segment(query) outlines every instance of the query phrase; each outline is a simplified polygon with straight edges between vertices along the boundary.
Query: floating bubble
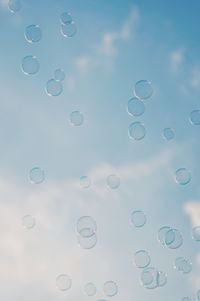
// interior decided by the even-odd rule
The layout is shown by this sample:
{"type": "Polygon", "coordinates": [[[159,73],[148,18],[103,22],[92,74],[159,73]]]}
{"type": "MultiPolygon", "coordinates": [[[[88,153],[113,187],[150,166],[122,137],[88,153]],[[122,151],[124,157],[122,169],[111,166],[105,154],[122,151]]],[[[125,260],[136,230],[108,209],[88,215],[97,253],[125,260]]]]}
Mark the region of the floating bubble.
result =
{"type": "Polygon", "coordinates": [[[158,235],[157,238],[160,243],[164,246],[166,246],[165,241],[165,236],[166,234],[171,228],[167,226],[165,226],[161,227],[158,231],[158,235]]]}
{"type": "Polygon", "coordinates": [[[39,71],[40,65],[36,57],[31,55],[30,55],[28,56],[27,56],[22,59],[22,63],[21,65],[22,71],[25,73],[23,74],[29,75],[33,75],[37,73],[39,71]]]}
{"type": "Polygon", "coordinates": [[[134,255],[134,260],[136,267],[141,268],[145,268],[150,265],[151,259],[147,251],[143,250],[141,250],[137,251],[134,255]]]}
{"type": "Polygon", "coordinates": [[[141,116],[145,111],[145,106],[143,102],[139,99],[135,97],[132,98],[128,101],[127,110],[130,115],[135,116],[141,116]]]}
{"type": "Polygon", "coordinates": [[[54,80],[56,79],[51,79],[47,81],[46,86],[46,91],[49,96],[58,96],[62,93],[63,89],[62,83],[59,81],[54,80]]]}
{"type": "Polygon", "coordinates": [[[81,176],[80,179],[80,184],[81,188],[89,188],[91,184],[91,181],[89,177],[87,176],[81,176]]]}
{"type": "Polygon", "coordinates": [[[67,12],[63,12],[60,16],[60,20],[63,25],[66,25],[72,23],[72,18],[71,14],[67,12]]]}
{"type": "Polygon", "coordinates": [[[89,237],[96,233],[97,229],[96,221],[90,216],[83,216],[78,219],[76,227],[77,233],[84,237],[89,237]]]}
{"type": "Polygon", "coordinates": [[[61,26],[61,32],[64,37],[72,37],[76,34],[77,30],[76,24],[72,21],[72,22],[61,26]]]}
{"type": "Polygon", "coordinates": [[[153,267],[148,267],[144,269],[141,274],[140,281],[142,285],[143,286],[148,289],[154,289],[158,287],[158,282],[157,284],[158,276],[158,271],[153,267]]]}
{"type": "Polygon", "coordinates": [[[28,229],[32,229],[35,225],[35,218],[33,216],[29,215],[25,215],[22,219],[22,223],[24,227],[28,229]]]}
{"type": "Polygon", "coordinates": [[[132,222],[130,223],[136,227],[143,227],[146,223],[146,216],[144,212],[139,210],[135,210],[137,211],[132,212],[130,221],[132,222]]]}
{"type": "Polygon", "coordinates": [[[8,7],[10,11],[14,13],[18,12],[21,8],[22,7],[21,2],[20,0],[9,0],[8,3],[8,7]]]}
{"type": "Polygon", "coordinates": [[[39,25],[32,25],[34,24],[27,26],[25,30],[25,37],[28,42],[33,43],[38,42],[40,41],[42,37],[42,33],[40,28],[39,25]]]}
{"type": "Polygon", "coordinates": [[[129,129],[129,136],[130,138],[138,141],[143,139],[144,138],[146,134],[146,130],[143,124],[144,123],[138,122],[134,122],[130,124],[129,129]]]}
{"type": "Polygon", "coordinates": [[[157,276],[157,285],[158,287],[162,287],[166,285],[167,281],[167,277],[166,273],[162,271],[158,271],[157,276]]]}
{"type": "Polygon", "coordinates": [[[106,281],[104,284],[104,285],[103,289],[106,296],[111,297],[115,296],[118,292],[118,288],[117,284],[113,281],[106,281]]]}
{"type": "Polygon", "coordinates": [[[169,141],[170,140],[174,139],[175,135],[174,130],[171,128],[165,128],[163,131],[163,137],[167,140],[169,141]]]}
{"type": "Polygon", "coordinates": [[[35,167],[31,169],[29,173],[29,179],[32,184],[39,184],[43,182],[45,178],[44,170],[43,170],[39,167],[35,167]]]}
{"type": "Polygon", "coordinates": [[[192,270],[192,264],[190,260],[186,259],[183,257],[179,257],[175,259],[174,266],[177,270],[183,272],[185,274],[187,274],[191,272],[192,270]]]}
{"type": "Polygon", "coordinates": [[[189,171],[185,168],[180,168],[176,170],[175,179],[177,183],[181,185],[185,185],[189,183],[191,180],[191,175],[190,171],[189,171]]]}
{"type": "Polygon", "coordinates": [[[70,123],[74,126],[80,126],[82,125],[84,121],[84,117],[82,113],[78,111],[73,111],[70,115],[70,123]]]}
{"type": "Polygon", "coordinates": [[[117,176],[113,174],[108,176],[106,181],[109,188],[113,189],[117,189],[120,185],[120,178],[117,176]]]}
{"type": "Polygon", "coordinates": [[[200,110],[193,110],[190,115],[190,121],[192,125],[200,125],[200,110]]]}
{"type": "Polygon", "coordinates": [[[168,248],[172,249],[176,249],[182,246],[183,242],[183,238],[182,235],[179,230],[175,229],[171,229],[167,231],[165,235],[165,243],[168,248]]]}
{"type": "Polygon", "coordinates": [[[58,289],[62,291],[65,291],[70,289],[72,285],[72,281],[70,277],[69,276],[65,274],[63,274],[59,275],[56,279],[56,284],[58,289]]]}
{"type": "Polygon", "coordinates": [[[200,290],[198,290],[196,294],[196,298],[197,300],[195,301],[200,301],[200,290]]]}
{"type": "Polygon", "coordinates": [[[97,237],[96,233],[94,233],[90,236],[89,237],[82,234],[82,230],[79,236],[78,234],[78,242],[81,248],[86,249],[90,249],[94,247],[95,247],[95,246],[97,242],[97,237]]]}
{"type": "Polygon", "coordinates": [[[200,241],[200,226],[197,226],[193,228],[192,231],[192,236],[193,240],[198,241],[200,241]]]}
{"type": "Polygon", "coordinates": [[[64,71],[60,69],[56,69],[54,72],[54,76],[56,81],[64,81],[65,77],[65,72],[64,71]]]}
{"type": "Polygon", "coordinates": [[[85,293],[89,296],[94,296],[96,294],[97,290],[94,284],[90,282],[91,283],[88,283],[86,284],[84,289],[85,293]]]}
{"type": "Polygon", "coordinates": [[[147,99],[151,97],[153,93],[152,85],[151,82],[150,82],[146,80],[141,80],[137,82],[136,83],[134,89],[134,93],[137,98],[142,99],[147,99]]]}

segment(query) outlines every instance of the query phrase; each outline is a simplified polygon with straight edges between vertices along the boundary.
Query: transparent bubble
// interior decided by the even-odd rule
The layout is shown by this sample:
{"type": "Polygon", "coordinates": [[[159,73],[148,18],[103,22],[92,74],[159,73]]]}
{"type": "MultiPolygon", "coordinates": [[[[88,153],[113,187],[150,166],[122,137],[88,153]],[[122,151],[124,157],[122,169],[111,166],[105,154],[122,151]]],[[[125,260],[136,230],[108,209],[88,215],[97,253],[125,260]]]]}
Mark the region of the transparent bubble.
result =
{"type": "Polygon", "coordinates": [[[136,83],[134,89],[134,93],[137,98],[142,99],[147,99],[151,97],[153,93],[152,85],[151,82],[150,82],[146,80],[141,80],[137,82],[136,83]]]}
{"type": "Polygon", "coordinates": [[[78,219],[76,227],[77,233],[84,237],[89,237],[96,233],[97,229],[97,225],[95,220],[90,216],[83,216],[78,219]]]}
{"type": "Polygon", "coordinates": [[[29,179],[32,184],[39,184],[43,182],[45,178],[44,170],[39,167],[35,167],[31,169],[29,173],[29,179]]]}
{"type": "Polygon", "coordinates": [[[90,236],[89,237],[84,235],[82,235],[82,230],[79,236],[78,234],[78,242],[80,247],[84,249],[90,249],[94,247],[95,247],[95,246],[97,242],[97,237],[96,233],[94,233],[90,236]]]}
{"type": "Polygon", "coordinates": [[[84,121],[84,117],[82,113],[78,111],[73,111],[70,115],[70,123],[74,126],[80,126],[82,125],[84,121]]]}
{"type": "Polygon", "coordinates": [[[129,129],[129,136],[130,138],[138,141],[143,139],[144,138],[146,134],[146,130],[143,124],[144,123],[138,122],[134,122],[130,124],[129,129]]]}
{"type": "Polygon", "coordinates": [[[91,181],[89,177],[87,176],[81,176],[80,179],[80,184],[81,188],[89,188],[91,185],[91,181]]]}
{"type": "Polygon", "coordinates": [[[175,229],[171,229],[167,231],[165,235],[165,243],[168,248],[172,249],[176,249],[182,246],[183,242],[183,238],[182,235],[179,230],[175,229]]]}
{"type": "Polygon", "coordinates": [[[42,37],[42,33],[40,28],[39,25],[30,25],[26,27],[25,32],[25,37],[28,42],[33,43],[38,42],[40,41],[42,37]]]}
{"type": "Polygon", "coordinates": [[[60,69],[56,69],[54,72],[54,76],[56,81],[64,81],[65,77],[65,72],[64,71],[60,69]]]}
{"type": "Polygon", "coordinates": [[[47,81],[46,86],[46,91],[49,96],[58,96],[62,93],[63,89],[62,83],[59,81],[54,80],[56,79],[51,79],[47,81]]]}
{"type": "Polygon", "coordinates": [[[167,277],[166,273],[162,271],[158,271],[157,276],[157,285],[158,287],[162,287],[166,285],[167,281],[167,277]]]}
{"type": "Polygon", "coordinates": [[[63,12],[60,16],[60,20],[63,25],[69,24],[72,23],[72,18],[71,14],[67,12],[63,12]]]}
{"type": "Polygon", "coordinates": [[[8,3],[8,7],[10,11],[14,13],[18,12],[21,8],[22,7],[21,2],[20,0],[9,0],[8,3]]]}
{"type": "Polygon", "coordinates": [[[120,185],[120,178],[118,176],[111,174],[113,175],[110,175],[108,176],[106,181],[109,188],[113,189],[117,189],[120,185]]]}
{"type": "Polygon", "coordinates": [[[135,97],[133,98],[131,98],[128,102],[127,109],[128,113],[132,116],[141,116],[145,111],[145,106],[143,102],[139,99],[135,97]]]}
{"type": "Polygon", "coordinates": [[[174,130],[171,128],[165,128],[163,131],[163,135],[164,139],[169,140],[167,141],[174,139],[175,135],[174,130]]]}
{"type": "Polygon", "coordinates": [[[186,259],[183,257],[179,257],[175,259],[174,266],[177,270],[183,272],[185,274],[187,274],[191,272],[192,270],[192,264],[190,260],[186,259]]]}
{"type": "Polygon", "coordinates": [[[132,212],[130,221],[132,222],[130,223],[136,227],[143,227],[146,223],[146,216],[144,212],[139,210],[135,210],[137,211],[132,212]]]}
{"type": "Polygon", "coordinates": [[[191,180],[191,175],[190,171],[189,171],[185,168],[180,168],[176,170],[175,179],[177,183],[181,185],[185,185],[189,183],[191,180]]]}
{"type": "Polygon", "coordinates": [[[183,301],[191,301],[193,300],[189,297],[184,297],[180,300],[183,301]]]}
{"type": "Polygon", "coordinates": [[[196,298],[197,300],[195,301],[200,301],[200,290],[198,290],[196,294],[196,298]]]}
{"type": "Polygon", "coordinates": [[[76,34],[77,30],[76,24],[72,21],[72,22],[61,26],[61,32],[64,37],[72,37],[76,34]]]}
{"type": "Polygon", "coordinates": [[[198,241],[200,241],[200,226],[197,226],[193,228],[192,231],[192,236],[193,240],[198,241]]]}
{"type": "Polygon", "coordinates": [[[36,224],[35,219],[33,216],[29,215],[25,215],[22,219],[22,223],[24,227],[28,229],[32,229],[35,225],[36,224]]]}
{"type": "Polygon", "coordinates": [[[141,268],[145,268],[150,265],[151,259],[147,251],[143,250],[141,250],[137,251],[134,255],[134,260],[136,267],[141,268]]]}
{"type": "Polygon", "coordinates": [[[165,236],[166,234],[171,228],[167,226],[165,226],[161,227],[158,231],[158,235],[157,237],[159,242],[164,246],[166,246],[165,241],[165,236]]]}
{"type": "Polygon", "coordinates": [[[94,296],[96,294],[97,290],[94,284],[90,282],[91,283],[88,283],[86,284],[84,289],[85,293],[89,296],[94,296]]]}
{"type": "Polygon", "coordinates": [[[24,73],[24,74],[28,75],[32,75],[36,74],[39,70],[40,69],[40,65],[36,57],[31,55],[27,56],[22,59],[22,63],[21,66],[22,70],[24,73]]]}
{"type": "Polygon", "coordinates": [[[62,291],[65,291],[70,289],[72,285],[72,281],[70,277],[69,276],[65,274],[62,274],[58,276],[56,280],[56,284],[58,289],[62,291]]]}
{"type": "Polygon", "coordinates": [[[118,288],[117,284],[113,281],[106,281],[104,284],[104,285],[103,289],[106,296],[110,297],[115,296],[118,292],[118,288]]]}
{"type": "Polygon", "coordinates": [[[143,286],[148,289],[153,289],[157,288],[158,284],[157,282],[158,278],[158,271],[153,267],[148,267],[144,269],[141,274],[140,281],[142,285],[143,286]]]}
{"type": "Polygon", "coordinates": [[[190,115],[190,121],[192,125],[200,125],[200,110],[193,110],[190,115]]]}

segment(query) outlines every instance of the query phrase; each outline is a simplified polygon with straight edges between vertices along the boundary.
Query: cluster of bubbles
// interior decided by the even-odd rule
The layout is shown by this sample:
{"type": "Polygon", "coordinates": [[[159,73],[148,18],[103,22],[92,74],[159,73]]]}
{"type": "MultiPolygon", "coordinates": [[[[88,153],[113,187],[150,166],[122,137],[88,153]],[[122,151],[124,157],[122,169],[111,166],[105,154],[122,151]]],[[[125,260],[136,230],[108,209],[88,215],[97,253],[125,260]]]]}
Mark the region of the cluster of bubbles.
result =
{"type": "Polygon", "coordinates": [[[85,249],[89,249],[94,248],[97,242],[97,225],[95,220],[90,216],[83,216],[79,218],[76,225],[76,230],[78,243],[81,248],[85,249]]]}
{"type": "MultiPolygon", "coordinates": [[[[134,117],[138,117],[144,114],[145,110],[145,106],[144,101],[145,100],[151,97],[153,93],[153,91],[151,83],[147,80],[141,80],[137,82],[136,83],[134,87],[134,96],[128,102],[127,106],[127,110],[128,114],[134,117]]],[[[146,133],[146,131],[145,127],[143,123],[139,121],[134,121],[136,122],[131,123],[129,127],[128,133],[130,138],[137,141],[141,140],[145,137],[146,133]]]]}
{"type": "Polygon", "coordinates": [[[158,237],[157,235],[158,240],[163,247],[167,247],[170,249],[177,249],[181,247],[183,243],[183,238],[181,232],[177,229],[172,228],[168,226],[162,226],[158,231],[158,237]]]}
{"type": "Polygon", "coordinates": [[[64,12],[60,15],[61,31],[61,32],[63,36],[68,38],[72,37],[76,34],[77,30],[76,23],[74,22],[72,17],[70,13],[66,12],[64,12]]]}
{"type": "Polygon", "coordinates": [[[62,82],[64,81],[65,77],[66,76],[64,71],[61,69],[56,69],[54,72],[54,78],[49,79],[46,84],[46,91],[47,95],[52,96],[59,96],[63,91],[63,86],[62,82]]]}
{"type": "MultiPolygon", "coordinates": [[[[113,281],[106,281],[103,286],[103,291],[104,295],[108,297],[112,297],[116,295],[118,292],[118,288],[117,284],[113,281]]],[[[85,285],[84,290],[87,296],[95,296],[97,292],[97,289],[94,283],[90,282],[85,285]]]]}

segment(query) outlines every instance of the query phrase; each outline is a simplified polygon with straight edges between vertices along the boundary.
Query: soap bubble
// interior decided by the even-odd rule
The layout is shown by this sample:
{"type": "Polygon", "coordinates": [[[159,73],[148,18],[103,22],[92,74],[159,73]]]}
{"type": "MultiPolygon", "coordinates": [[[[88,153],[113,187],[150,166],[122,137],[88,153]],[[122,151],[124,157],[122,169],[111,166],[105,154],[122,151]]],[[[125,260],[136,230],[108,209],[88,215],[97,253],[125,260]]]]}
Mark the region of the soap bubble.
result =
{"type": "Polygon", "coordinates": [[[14,13],[18,12],[21,8],[22,7],[21,2],[20,0],[9,0],[8,3],[8,7],[10,11],[14,13]]]}
{"type": "Polygon", "coordinates": [[[134,260],[136,267],[141,268],[145,268],[150,265],[151,259],[147,251],[143,250],[141,250],[137,251],[134,255],[134,260]]]}
{"type": "Polygon", "coordinates": [[[33,43],[38,42],[40,41],[42,37],[42,33],[40,28],[39,25],[32,25],[34,24],[27,26],[25,30],[25,37],[28,42],[33,43]]]}
{"type": "Polygon", "coordinates": [[[25,215],[22,219],[22,223],[24,227],[28,229],[32,229],[35,225],[35,218],[30,215],[25,215]]]}
{"type": "Polygon", "coordinates": [[[117,176],[113,174],[108,176],[106,181],[109,188],[113,189],[117,189],[120,185],[120,178],[117,176]]]}
{"type": "Polygon", "coordinates": [[[46,86],[46,91],[49,96],[58,96],[62,93],[63,89],[62,83],[61,82],[54,79],[51,79],[47,81],[46,86]]]}
{"type": "Polygon", "coordinates": [[[144,212],[139,210],[135,210],[137,211],[133,211],[131,214],[131,218],[130,221],[132,225],[135,225],[133,226],[140,228],[138,227],[143,227],[146,223],[146,216],[144,212]]]}
{"type": "Polygon", "coordinates": [[[81,231],[79,236],[78,234],[78,242],[80,247],[84,249],[90,249],[94,247],[95,247],[95,246],[97,242],[97,237],[96,233],[93,233],[93,234],[89,236],[83,235],[82,231],[81,231]]]}
{"type": "Polygon", "coordinates": [[[60,16],[60,20],[63,25],[69,24],[72,23],[72,18],[71,14],[67,12],[63,12],[60,16]]]}
{"type": "Polygon", "coordinates": [[[134,89],[134,93],[137,98],[142,99],[147,99],[151,97],[153,93],[153,91],[152,87],[151,82],[150,82],[146,80],[141,80],[137,82],[136,83],[134,89]]]}
{"type": "Polygon", "coordinates": [[[23,74],[29,75],[33,75],[37,73],[39,71],[40,65],[36,57],[31,55],[27,56],[26,56],[22,59],[22,63],[21,65],[22,71],[25,73],[23,74]]]}
{"type": "Polygon", "coordinates": [[[141,274],[140,281],[142,285],[143,286],[148,289],[154,289],[158,287],[158,271],[153,267],[148,267],[144,269],[141,274]]]}
{"type": "Polygon", "coordinates": [[[87,176],[81,176],[80,179],[80,184],[81,188],[89,188],[91,184],[91,181],[89,177],[87,176]]]}
{"type": "Polygon", "coordinates": [[[138,141],[143,139],[144,138],[146,134],[146,130],[144,126],[141,122],[134,122],[130,124],[129,129],[129,137],[134,140],[138,141]]]}
{"type": "Polygon", "coordinates": [[[168,141],[173,139],[175,135],[174,130],[171,128],[165,128],[163,131],[163,136],[167,141],[168,139],[168,141]]]}
{"type": "Polygon", "coordinates": [[[35,167],[31,169],[29,173],[29,179],[32,184],[39,184],[43,182],[45,178],[44,170],[39,167],[35,167]]]}
{"type": "Polygon", "coordinates": [[[171,229],[167,231],[165,235],[165,243],[168,248],[172,249],[176,249],[182,246],[183,242],[183,238],[182,235],[179,230],[175,229],[171,229]]]}
{"type": "Polygon", "coordinates": [[[90,216],[83,216],[78,219],[76,227],[77,233],[84,237],[89,237],[93,235],[96,232],[97,228],[96,221],[90,216]]]}
{"type": "Polygon", "coordinates": [[[162,287],[166,285],[167,281],[167,277],[166,273],[162,271],[158,271],[157,276],[157,285],[158,287],[162,287]]]}
{"type": "Polygon", "coordinates": [[[193,240],[198,241],[200,241],[200,226],[197,226],[193,228],[192,231],[192,236],[193,240]]]}
{"type": "Polygon", "coordinates": [[[88,283],[86,284],[84,289],[85,293],[89,296],[94,296],[96,294],[97,290],[94,284],[90,282],[91,283],[88,283]]]}
{"type": "Polygon", "coordinates": [[[190,115],[190,121],[192,125],[200,125],[200,110],[193,110],[190,115]]]}
{"type": "Polygon", "coordinates": [[[141,116],[145,111],[145,106],[143,102],[139,99],[135,97],[133,98],[132,98],[128,101],[127,110],[130,115],[135,116],[141,116]]]}
{"type": "Polygon", "coordinates": [[[56,69],[54,72],[54,76],[56,81],[64,81],[65,77],[65,72],[64,71],[60,69],[56,69]]]}
{"type": "Polygon", "coordinates": [[[165,236],[166,234],[171,228],[167,226],[165,226],[161,227],[158,231],[158,235],[157,237],[159,242],[164,246],[166,246],[165,241],[165,236]]]}
{"type": "Polygon", "coordinates": [[[70,289],[72,285],[72,281],[70,277],[69,276],[65,274],[62,274],[58,276],[56,280],[56,284],[58,289],[62,291],[65,291],[70,289]]]}
{"type": "Polygon", "coordinates": [[[106,281],[104,284],[104,285],[103,289],[106,296],[110,297],[114,296],[118,293],[118,289],[117,284],[113,281],[106,281]]]}
{"type": "Polygon", "coordinates": [[[82,125],[84,121],[84,117],[82,113],[78,111],[73,111],[70,115],[70,123],[74,126],[80,126],[82,125]]]}
{"type": "Polygon", "coordinates": [[[177,270],[185,274],[187,274],[191,272],[192,270],[192,264],[190,260],[186,259],[183,257],[179,257],[175,259],[174,266],[177,270]]]}
{"type": "Polygon", "coordinates": [[[189,183],[191,180],[191,173],[185,168],[180,168],[176,170],[175,179],[177,183],[181,185],[185,185],[189,183]]]}
{"type": "Polygon", "coordinates": [[[72,21],[72,22],[61,26],[61,32],[64,37],[72,37],[76,34],[77,30],[76,24],[72,21]]]}

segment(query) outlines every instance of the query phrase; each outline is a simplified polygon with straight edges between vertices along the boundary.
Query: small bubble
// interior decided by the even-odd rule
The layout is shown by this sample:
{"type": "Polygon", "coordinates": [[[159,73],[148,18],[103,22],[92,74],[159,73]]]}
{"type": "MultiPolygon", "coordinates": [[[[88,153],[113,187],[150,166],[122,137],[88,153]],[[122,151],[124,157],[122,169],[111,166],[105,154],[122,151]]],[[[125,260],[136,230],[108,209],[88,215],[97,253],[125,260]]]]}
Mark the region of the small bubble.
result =
{"type": "Polygon", "coordinates": [[[89,177],[87,176],[81,176],[80,179],[80,184],[81,188],[89,188],[91,185],[91,181],[89,177]]]}
{"type": "Polygon", "coordinates": [[[94,284],[90,282],[91,283],[88,283],[86,284],[84,289],[85,293],[89,296],[94,296],[96,294],[97,290],[94,284]]]}
{"type": "Polygon", "coordinates": [[[190,121],[192,125],[200,125],[200,110],[193,110],[190,115],[190,121]]]}
{"type": "Polygon", "coordinates": [[[106,281],[104,284],[104,285],[103,289],[106,296],[110,297],[115,296],[118,292],[118,288],[117,284],[113,281],[106,281]]]}
{"type": "Polygon", "coordinates": [[[169,141],[170,140],[174,139],[175,135],[174,130],[171,128],[165,128],[163,131],[163,138],[169,141]]]}
{"type": "Polygon", "coordinates": [[[97,225],[95,220],[90,216],[83,216],[78,219],[76,227],[77,233],[84,237],[89,237],[96,233],[97,229],[97,225]]]}
{"type": "Polygon", "coordinates": [[[35,218],[30,215],[25,215],[22,219],[22,223],[24,227],[28,229],[32,229],[35,225],[35,223],[36,225],[35,218]]]}
{"type": "Polygon", "coordinates": [[[133,98],[131,98],[128,102],[127,109],[128,113],[132,116],[141,116],[145,111],[145,106],[143,102],[139,99],[135,97],[133,98]]]}
{"type": "Polygon", "coordinates": [[[62,93],[63,89],[62,83],[58,81],[55,80],[55,79],[51,79],[47,81],[46,86],[46,91],[49,96],[58,96],[62,93]]]}
{"type": "Polygon", "coordinates": [[[146,223],[146,216],[143,211],[137,210],[133,212],[132,212],[130,221],[133,226],[134,224],[134,226],[139,228],[144,226],[146,223]]]}
{"type": "Polygon", "coordinates": [[[71,14],[67,12],[63,12],[60,16],[60,20],[63,25],[66,25],[72,23],[72,18],[71,14]]]}
{"type": "Polygon", "coordinates": [[[153,93],[152,85],[151,82],[150,82],[146,80],[141,80],[137,82],[136,83],[134,89],[134,93],[137,98],[142,99],[147,99],[151,97],[153,93]]]}
{"type": "Polygon", "coordinates": [[[76,24],[72,21],[72,22],[61,26],[61,32],[64,37],[72,37],[76,34],[77,30],[76,24]]]}
{"type": "Polygon", "coordinates": [[[141,250],[137,251],[134,255],[134,260],[136,267],[141,268],[145,268],[150,265],[151,259],[147,251],[143,250],[141,250]]]}
{"type": "Polygon", "coordinates": [[[22,63],[21,65],[22,71],[25,73],[23,74],[29,75],[33,75],[37,73],[39,71],[40,65],[36,57],[31,55],[30,55],[28,56],[27,56],[22,59],[22,63]]]}
{"type": "Polygon", "coordinates": [[[32,184],[39,184],[43,182],[45,178],[45,175],[43,170],[39,167],[35,167],[31,169],[29,173],[29,179],[32,184]]]}
{"type": "Polygon", "coordinates": [[[174,266],[177,270],[185,274],[187,274],[191,272],[192,270],[192,264],[190,260],[186,259],[183,257],[179,257],[175,259],[174,266]]]}
{"type": "Polygon", "coordinates": [[[56,69],[54,72],[54,76],[56,81],[64,81],[65,77],[65,72],[64,71],[60,69],[56,69]]]}
{"type": "Polygon", "coordinates": [[[193,240],[198,241],[199,243],[200,239],[200,226],[197,226],[193,228],[192,231],[192,236],[193,240]]]}
{"type": "Polygon", "coordinates": [[[180,168],[176,170],[175,179],[177,183],[181,185],[185,185],[189,183],[191,180],[191,175],[190,171],[189,171],[185,168],[180,168]]]}
{"type": "Polygon", "coordinates": [[[148,289],[154,289],[158,287],[158,281],[157,283],[158,277],[158,271],[153,267],[148,267],[144,269],[141,274],[140,281],[142,285],[143,286],[148,289]]]}
{"type": "Polygon", "coordinates": [[[21,2],[20,0],[9,0],[8,3],[8,7],[11,12],[14,13],[18,12],[21,8],[22,7],[21,2]]]}
{"type": "Polygon", "coordinates": [[[87,236],[83,235],[81,230],[80,236],[79,234],[78,237],[78,242],[80,247],[84,249],[90,249],[96,246],[97,242],[97,237],[96,233],[91,234],[93,235],[87,236]]]}
{"type": "Polygon", "coordinates": [[[120,178],[117,176],[113,174],[108,176],[106,181],[109,188],[113,189],[117,189],[120,185],[120,178]]]}
{"type": "Polygon", "coordinates": [[[42,37],[42,33],[40,28],[39,25],[30,25],[26,27],[25,32],[25,37],[28,42],[31,43],[39,42],[40,41],[42,37]]]}
{"type": "Polygon", "coordinates": [[[71,125],[76,126],[80,126],[82,125],[84,121],[84,117],[82,113],[78,111],[73,111],[70,115],[70,121],[71,125]]]}
{"type": "Polygon", "coordinates": [[[72,285],[72,281],[70,277],[69,276],[65,274],[63,274],[59,275],[56,279],[56,284],[58,289],[62,291],[65,291],[70,289],[72,285]]]}
{"type": "Polygon", "coordinates": [[[138,141],[143,139],[144,138],[146,134],[146,130],[144,126],[141,122],[134,122],[130,124],[129,129],[129,137],[134,140],[138,141]]]}

